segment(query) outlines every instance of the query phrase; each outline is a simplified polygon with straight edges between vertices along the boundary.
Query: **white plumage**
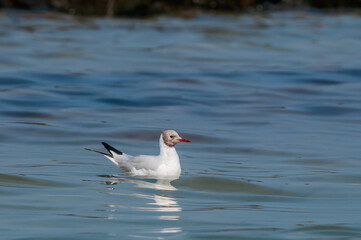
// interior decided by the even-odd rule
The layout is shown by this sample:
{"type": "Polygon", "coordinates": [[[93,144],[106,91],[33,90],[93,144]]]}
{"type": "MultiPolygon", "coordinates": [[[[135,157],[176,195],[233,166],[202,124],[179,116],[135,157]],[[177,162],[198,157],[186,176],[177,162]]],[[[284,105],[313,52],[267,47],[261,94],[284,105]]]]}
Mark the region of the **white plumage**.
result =
{"type": "Polygon", "coordinates": [[[178,179],[181,173],[181,168],[179,158],[175,148],[175,145],[180,142],[191,142],[187,139],[181,138],[176,131],[172,130],[165,130],[161,135],[159,140],[160,150],[160,154],[156,156],[145,155],[133,156],[123,153],[103,142],[104,147],[108,150],[109,154],[96,151],[95,150],[87,149],[93,151],[100,153],[104,155],[124,172],[132,176],[151,178],[162,179],[178,179]]]}

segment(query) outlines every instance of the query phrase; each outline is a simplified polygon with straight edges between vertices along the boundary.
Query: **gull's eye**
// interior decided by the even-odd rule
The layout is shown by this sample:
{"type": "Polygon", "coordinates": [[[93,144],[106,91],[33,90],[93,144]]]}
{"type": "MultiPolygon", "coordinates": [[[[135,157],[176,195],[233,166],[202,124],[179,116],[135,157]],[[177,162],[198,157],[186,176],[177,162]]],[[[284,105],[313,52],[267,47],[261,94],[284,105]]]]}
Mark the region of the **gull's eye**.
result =
{"type": "Polygon", "coordinates": [[[170,138],[174,138],[173,134],[172,136],[171,134],[170,138]]]}

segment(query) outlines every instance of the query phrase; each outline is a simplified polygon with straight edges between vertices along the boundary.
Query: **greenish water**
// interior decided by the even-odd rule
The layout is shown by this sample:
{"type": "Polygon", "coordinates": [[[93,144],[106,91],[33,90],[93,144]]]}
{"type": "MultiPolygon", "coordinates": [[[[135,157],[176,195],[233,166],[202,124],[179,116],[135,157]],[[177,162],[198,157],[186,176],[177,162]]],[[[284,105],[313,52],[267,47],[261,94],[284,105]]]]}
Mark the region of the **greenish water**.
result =
{"type": "Polygon", "coordinates": [[[75,19],[64,15],[2,12],[0,18],[0,230],[2,239],[268,239],[361,239],[360,217],[361,185],[360,163],[361,149],[361,53],[361,20],[357,15],[333,15],[299,12],[276,13],[265,15],[220,16],[204,15],[189,19],[165,17],[147,20],[105,19],[75,19]],[[183,169],[181,178],[170,183],[126,177],[102,155],[85,151],[84,147],[102,150],[100,141],[105,141],[128,154],[157,154],[159,133],[168,128],[175,129],[183,136],[192,140],[192,144],[176,145],[183,169]]]}

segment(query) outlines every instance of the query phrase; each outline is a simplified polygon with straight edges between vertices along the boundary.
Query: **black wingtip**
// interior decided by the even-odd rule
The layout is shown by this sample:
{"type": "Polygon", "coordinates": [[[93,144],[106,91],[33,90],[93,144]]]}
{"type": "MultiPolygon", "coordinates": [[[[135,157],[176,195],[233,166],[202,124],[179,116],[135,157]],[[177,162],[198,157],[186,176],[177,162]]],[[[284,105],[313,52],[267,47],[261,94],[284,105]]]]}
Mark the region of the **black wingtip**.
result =
{"type": "Polygon", "coordinates": [[[116,153],[120,155],[124,154],[120,151],[116,149],[108,144],[104,142],[102,142],[103,145],[107,150],[110,154],[112,154],[111,151],[116,153]]]}
{"type": "Polygon", "coordinates": [[[83,148],[86,150],[98,153],[111,157],[112,157],[110,154],[106,153],[91,149],[87,148],[83,148]]]}

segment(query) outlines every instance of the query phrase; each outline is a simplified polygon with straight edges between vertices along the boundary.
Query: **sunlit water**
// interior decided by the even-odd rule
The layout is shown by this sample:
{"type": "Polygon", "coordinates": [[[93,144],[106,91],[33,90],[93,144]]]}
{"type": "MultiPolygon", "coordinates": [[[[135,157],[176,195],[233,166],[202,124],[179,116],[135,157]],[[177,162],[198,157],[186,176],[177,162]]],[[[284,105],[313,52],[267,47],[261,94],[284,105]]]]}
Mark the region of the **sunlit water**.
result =
{"type": "Polygon", "coordinates": [[[359,16],[293,12],[264,15],[220,16],[205,15],[188,19],[165,17],[145,20],[77,19],[68,16],[49,14],[37,15],[4,11],[0,16],[0,232],[2,239],[354,239],[361,238],[361,163],[361,20],[359,16]],[[183,171],[180,179],[170,182],[131,178],[124,175],[103,156],[83,150],[85,147],[102,150],[101,141],[105,141],[130,154],[157,154],[160,131],[170,128],[175,129],[184,137],[191,139],[193,143],[177,145],[183,171]]]}

